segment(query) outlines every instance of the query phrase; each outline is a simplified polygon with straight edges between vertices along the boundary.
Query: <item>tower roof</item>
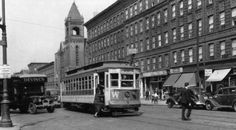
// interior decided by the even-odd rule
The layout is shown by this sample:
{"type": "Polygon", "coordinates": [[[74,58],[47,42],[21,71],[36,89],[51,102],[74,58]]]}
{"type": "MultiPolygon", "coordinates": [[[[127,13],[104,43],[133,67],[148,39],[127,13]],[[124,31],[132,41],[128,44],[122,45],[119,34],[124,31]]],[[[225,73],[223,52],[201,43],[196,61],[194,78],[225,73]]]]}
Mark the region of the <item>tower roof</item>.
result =
{"type": "Polygon", "coordinates": [[[70,9],[69,13],[67,17],[67,19],[78,19],[83,20],[83,17],[80,13],[74,1],[70,9]]]}

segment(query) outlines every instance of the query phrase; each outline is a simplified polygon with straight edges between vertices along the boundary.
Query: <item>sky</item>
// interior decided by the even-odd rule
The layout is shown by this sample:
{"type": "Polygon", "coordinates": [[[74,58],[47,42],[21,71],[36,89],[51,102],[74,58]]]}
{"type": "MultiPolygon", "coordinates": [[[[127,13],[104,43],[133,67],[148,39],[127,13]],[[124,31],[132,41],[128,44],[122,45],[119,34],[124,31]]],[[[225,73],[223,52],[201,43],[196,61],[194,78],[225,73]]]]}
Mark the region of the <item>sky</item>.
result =
{"type": "MultiPolygon", "coordinates": [[[[11,69],[11,73],[18,72],[23,69],[28,69],[27,65],[32,62],[52,62],[55,58],[55,54],[59,48],[60,42],[65,40],[65,30],[64,21],[68,14],[70,9],[73,2],[75,2],[81,15],[84,17],[85,23],[93,17],[95,12],[100,12],[115,2],[117,0],[5,0],[6,7],[7,44],[8,44],[7,51],[7,62],[11,69]]],[[[0,65],[2,65],[2,47],[0,47],[0,65]]],[[[2,11],[2,6],[0,6],[0,10],[2,11]]],[[[1,11],[0,12],[0,17],[2,15],[1,11]]],[[[1,30],[0,33],[1,36],[1,30]]]]}

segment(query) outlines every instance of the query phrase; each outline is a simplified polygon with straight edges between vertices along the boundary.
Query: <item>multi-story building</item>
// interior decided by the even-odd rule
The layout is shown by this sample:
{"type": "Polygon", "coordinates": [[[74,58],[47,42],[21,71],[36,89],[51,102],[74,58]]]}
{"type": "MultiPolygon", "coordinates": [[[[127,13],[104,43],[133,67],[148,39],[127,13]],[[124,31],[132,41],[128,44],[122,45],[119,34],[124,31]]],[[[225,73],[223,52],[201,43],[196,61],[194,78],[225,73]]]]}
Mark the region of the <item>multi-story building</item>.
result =
{"type": "Polygon", "coordinates": [[[46,94],[50,93],[52,95],[59,95],[60,88],[59,87],[57,84],[54,74],[54,62],[50,62],[52,63],[49,63],[37,69],[39,74],[43,74],[47,76],[47,82],[45,84],[46,94]]]}
{"type": "Polygon", "coordinates": [[[138,51],[134,57],[135,65],[141,67],[143,85],[141,95],[147,89],[154,90],[155,88],[162,90],[163,86],[172,86],[179,87],[183,86],[184,82],[188,82],[192,85],[206,87],[210,82],[214,89],[217,84],[226,85],[236,85],[235,73],[236,57],[236,0],[117,0],[116,2],[101,12],[85,24],[88,31],[88,39],[86,49],[88,60],[88,64],[106,60],[130,60],[131,56],[128,54],[128,50],[134,48],[138,51]],[[210,76],[204,73],[206,69],[210,71],[210,76]],[[211,73],[211,69],[215,72],[211,73]]]}
{"type": "Polygon", "coordinates": [[[73,3],[71,7],[68,15],[66,19],[65,20],[65,32],[66,36],[65,37],[65,41],[61,42],[60,47],[58,51],[55,55],[55,76],[59,84],[64,77],[66,71],[80,67],[84,65],[84,41],[85,43],[84,34],[84,28],[83,23],[84,25],[84,19],[82,15],[79,12],[75,3],[73,3]]]}
{"type": "Polygon", "coordinates": [[[47,62],[32,62],[28,64],[28,70],[29,68],[28,73],[30,74],[34,74],[38,73],[38,68],[39,68],[48,64],[47,62]]]}

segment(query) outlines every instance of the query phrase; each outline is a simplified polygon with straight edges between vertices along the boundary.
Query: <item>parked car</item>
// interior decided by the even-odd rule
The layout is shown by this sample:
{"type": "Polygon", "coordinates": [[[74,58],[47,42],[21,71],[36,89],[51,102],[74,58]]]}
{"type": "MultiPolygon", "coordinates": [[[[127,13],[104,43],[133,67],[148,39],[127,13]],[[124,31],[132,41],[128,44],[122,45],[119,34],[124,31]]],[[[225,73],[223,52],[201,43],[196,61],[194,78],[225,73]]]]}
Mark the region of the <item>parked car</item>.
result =
{"type": "MultiPolygon", "coordinates": [[[[199,89],[195,87],[191,87],[190,89],[192,89],[196,95],[195,102],[196,105],[193,107],[205,107],[205,100],[209,97],[207,97],[205,92],[199,92],[199,89]]],[[[178,102],[179,96],[180,98],[180,93],[181,89],[178,89],[176,92],[168,96],[167,101],[166,99],[166,103],[169,109],[170,108],[171,108],[175,105],[180,105],[178,102]]]]}
{"type": "Polygon", "coordinates": [[[206,100],[205,105],[206,103],[206,108],[207,110],[211,110],[215,108],[217,109],[220,108],[233,108],[235,112],[236,110],[236,86],[234,87],[228,87],[220,88],[219,91],[218,89],[214,95],[209,97],[210,98],[206,100]]]}

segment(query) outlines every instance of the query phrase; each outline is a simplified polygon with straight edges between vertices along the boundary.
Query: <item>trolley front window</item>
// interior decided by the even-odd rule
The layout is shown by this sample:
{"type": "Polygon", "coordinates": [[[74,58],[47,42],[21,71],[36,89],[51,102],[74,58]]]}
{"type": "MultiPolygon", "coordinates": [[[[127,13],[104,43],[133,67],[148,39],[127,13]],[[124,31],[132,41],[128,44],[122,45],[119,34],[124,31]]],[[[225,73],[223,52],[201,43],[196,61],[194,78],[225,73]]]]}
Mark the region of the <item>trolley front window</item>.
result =
{"type": "Polygon", "coordinates": [[[119,77],[118,73],[111,73],[111,87],[118,87],[118,81],[119,77]]]}
{"type": "Polygon", "coordinates": [[[121,74],[121,87],[133,87],[134,85],[134,78],[132,74],[121,74]]]}

